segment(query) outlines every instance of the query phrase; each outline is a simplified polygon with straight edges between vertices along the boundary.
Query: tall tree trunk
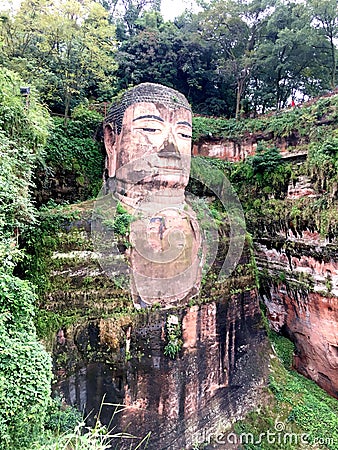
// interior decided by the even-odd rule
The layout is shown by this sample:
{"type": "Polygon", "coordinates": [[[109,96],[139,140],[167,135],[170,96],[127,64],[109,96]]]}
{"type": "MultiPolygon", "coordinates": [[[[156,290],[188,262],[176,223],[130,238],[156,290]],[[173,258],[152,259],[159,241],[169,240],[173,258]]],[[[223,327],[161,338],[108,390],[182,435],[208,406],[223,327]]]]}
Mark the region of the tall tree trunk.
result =
{"type": "Polygon", "coordinates": [[[236,103],[236,110],[235,115],[237,121],[239,119],[240,111],[240,104],[242,92],[241,91],[241,80],[238,80],[237,82],[237,86],[236,103]]]}
{"type": "Polygon", "coordinates": [[[336,53],[335,55],[336,50],[333,37],[331,33],[330,37],[330,41],[331,55],[332,61],[331,80],[331,88],[334,89],[335,89],[336,85],[336,65],[337,67],[336,58],[336,53]]]}
{"type": "Polygon", "coordinates": [[[65,98],[65,108],[64,119],[64,123],[66,124],[68,119],[70,107],[71,95],[69,91],[67,90],[65,98]]]}
{"type": "Polygon", "coordinates": [[[248,75],[248,70],[244,68],[241,72],[239,77],[237,81],[237,85],[236,104],[236,116],[235,114],[236,119],[240,119],[240,109],[241,111],[240,105],[243,93],[246,80],[246,79],[248,75]]]}

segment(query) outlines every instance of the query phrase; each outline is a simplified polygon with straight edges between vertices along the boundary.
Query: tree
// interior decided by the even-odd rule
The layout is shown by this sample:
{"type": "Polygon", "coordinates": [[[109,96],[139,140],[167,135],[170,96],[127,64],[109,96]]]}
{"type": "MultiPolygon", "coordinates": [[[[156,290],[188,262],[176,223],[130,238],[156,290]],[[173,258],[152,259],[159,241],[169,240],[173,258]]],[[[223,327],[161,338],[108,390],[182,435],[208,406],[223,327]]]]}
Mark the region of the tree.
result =
{"type": "Polygon", "coordinates": [[[207,10],[200,14],[200,32],[204,39],[212,43],[214,47],[214,56],[217,62],[217,71],[219,76],[223,78],[225,83],[232,85],[236,93],[235,117],[239,117],[241,106],[241,101],[244,96],[251,74],[251,72],[256,62],[256,43],[261,28],[266,19],[266,11],[268,6],[265,1],[258,0],[254,0],[247,2],[228,0],[213,2],[207,10]]]}
{"type": "Polygon", "coordinates": [[[32,170],[37,160],[41,157],[48,134],[48,128],[50,121],[47,111],[38,103],[36,90],[32,88],[30,98],[30,103],[28,109],[25,98],[20,93],[20,86],[22,82],[16,74],[3,68],[0,72],[0,234],[4,237],[13,235],[15,229],[24,227],[34,219],[33,207],[29,197],[32,184],[32,170]]]}
{"type": "Polygon", "coordinates": [[[336,0],[309,0],[309,5],[311,9],[312,20],[311,23],[314,28],[319,31],[319,34],[323,36],[328,41],[329,49],[324,49],[330,54],[330,85],[333,90],[336,86],[336,78],[337,60],[336,53],[337,51],[335,41],[338,37],[338,4],[336,0]]]}
{"type": "Polygon", "coordinates": [[[181,38],[177,62],[179,86],[192,103],[195,112],[202,114],[224,116],[229,116],[233,114],[235,98],[232,87],[221,74],[218,66],[217,49],[213,42],[205,39],[203,33],[201,33],[201,15],[187,11],[174,21],[179,30],[181,38]]]}
{"type": "Polygon", "coordinates": [[[80,102],[83,98],[92,96],[96,98],[109,98],[112,90],[114,64],[114,27],[108,23],[108,14],[102,6],[91,0],[62,0],[57,3],[46,0],[25,0],[21,5],[19,10],[15,15],[5,14],[2,19],[1,35],[3,40],[6,54],[5,64],[9,67],[16,67],[24,79],[26,83],[36,82],[44,98],[55,111],[62,110],[67,118],[71,106],[80,102]]]}
{"type": "Polygon", "coordinates": [[[197,18],[189,13],[185,14],[174,22],[164,22],[159,12],[144,12],[135,24],[135,35],[124,41],[120,44],[116,57],[119,66],[116,72],[118,91],[142,82],[151,82],[160,83],[174,88],[186,95],[196,112],[207,114],[223,114],[227,107],[227,96],[223,95],[222,87],[218,82],[212,55],[213,51],[211,44],[203,41],[198,33],[198,25],[197,18]]]}
{"type": "Polygon", "coordinates": [[[131,85],[135,85],[145,81],[166,84],[173,87],[177,74],[177,68],[174,62],[176,58],[174,44],[177,38],[177,31],[172,23],[164,23],[160,14],[156,12],[147,12],[135,24],[136,30],[134,35],[120,45],[116,58],[118,65],[118,69],[116,73],[118,80],[117,89],[124,89],[131,85]]]}
{"type": "Polygon", "coordinates": [[[146,11],[151,11],[160,12],[161,0],[115,0],[114,7],[112,12],[112,16],[117,27],[117,37],[123,40],[129,37],[135,36],[137,27],[136,25],[138,20],[146,11]]]}
{"type": "Polygon", "coordinates": [[[289,97],[295,92],[307,92],[311,82],[317,82],[324,74],[319,70],[323,63],[322,56],[315,47],[318,39],[310,26],[310,18],[306,6],[298,3],[278,1],[275,6],[262,31],[257,47],[256,53],[257,63],[252,73],[251,88],[252,96],[259,96],[262,109],[273,106],[277,109],[283,108],[287,103],[289,97]]]}

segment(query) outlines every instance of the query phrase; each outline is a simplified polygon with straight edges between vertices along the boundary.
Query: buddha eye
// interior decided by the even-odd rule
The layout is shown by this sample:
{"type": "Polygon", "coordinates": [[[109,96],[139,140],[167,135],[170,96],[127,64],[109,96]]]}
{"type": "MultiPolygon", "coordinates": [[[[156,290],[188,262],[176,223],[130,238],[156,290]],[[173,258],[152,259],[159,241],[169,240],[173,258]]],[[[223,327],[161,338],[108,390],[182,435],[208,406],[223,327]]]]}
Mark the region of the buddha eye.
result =
{"type": "Polygon", "coordinates": [[[158,129],[152,128],[142,128],[143,131],[151,133],[155,133],[157,130],[158,129]]]}
{"type": "Polygon", "coordinates": [[[192,136],[190,135],[188,135],[184,133],[179,133],[179,135],[183,138],[187,139],[191,139],[192,136]]]}

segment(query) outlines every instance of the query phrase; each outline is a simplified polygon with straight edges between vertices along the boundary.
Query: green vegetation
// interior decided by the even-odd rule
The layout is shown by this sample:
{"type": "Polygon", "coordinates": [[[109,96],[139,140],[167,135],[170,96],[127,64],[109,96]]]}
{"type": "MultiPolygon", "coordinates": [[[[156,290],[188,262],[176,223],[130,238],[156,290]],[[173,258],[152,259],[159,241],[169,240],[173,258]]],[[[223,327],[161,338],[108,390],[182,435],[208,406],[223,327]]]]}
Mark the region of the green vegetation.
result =
{"type": "Polygon", "coordinates": [[[32,168],[40,154],[47,135],[48,116],[46,112],[37,102],[33,94],[31,112],[26,114],[20,91],[20,79],[14,74],[6,70],[0,70],[0,82],[2,86],[2,92],[0,96],[0,120],[2,127],[0,145],[0,181],[1,187],[0,218],[0,251],[1,259],[0,280],[0,413],[0,443],[2,450],[14,450],[26,449],[42,433],[50,399],[51,367],[51,359],[37,339],[33,318],[36,298],[33,287],[29,282],[21,280],[13,274],[13,270],[22,256],[22,252],[18,247],[17,236],[36,220],[34,208],[29,197],[30,189],[32,185],[31,178],[32,168]]]}
{"type": "Polygon", "coordinates": [[[11,4],[7,3],[9,12],[2,11],[0,21],[0,42],[2,50],[2,64],[19,73],[23,79],[23,85],[34,83],[38,88],[43,100],[57,113],[64,112],[65,116],[69,115],[70,109],[83,101],[88,96],[95,95],[97,99],[102,95],[109,95],[113,78],[112,71],[115,65],[113,60],[114,28],[108,21],[108,15],[104,8],[98,3],[90,0],[83,3],[73,0],[51,4],[43,0],[37,2],[26,0],[21,3],[16,15],[11,14],[10,9],[11,4]]]}
{"type": "Polygon", "coordinates": [[[114,219],[109,219],[103,220],[102,224],[108,228],[113,230],[113,232],[120,236],[125,236],[129,233],[130,229],[130,225],[133,220],[134,216],[128,213],[126,209],[119,203],[116,205],[116,209],[114,219]]]}
{"type": "Polygon", "coordinates": [[[96,132],[102,122],[103,118],[99,113],[90,110],[82,104],[73,109],[72,120],[65,122],[62,118],[54,117],[53,119],[51,132],[47,142],[44,161],[46,173],[51,172],[56,172],[59,174],[68,173],[68,176],[72,175],[75,179],[76,184],[82,187],[82,195],[78,200],[85,200],[90,197],[95,197],[101,188],[102,184],[102,176],[104,165],[104,161],[102,145],[95,141],[94,138],[96,132]]]}
{"type": "Polygon", "coordinates": [[[36,91],[32,89],[31,107],[27,112],[24,101],[20,95],[20,80],[16,74],[5,69],[0,71],[0,195],[0,231],[8,238],[13,235],[15,229],[24,229],[30,223],[34,222],[34,210],[29,198],[32,187],[32,167],[41,156],[47,138],[49,121],[48,113],[37,101],[36,91]]]}
{"type": "Polygon", "coordinates": [[[337,4],[335,0],[294,2],[275,1],[265,2],[257,1],[221,0],[201,3],[199,12],[186,11],[174,21],[165,21],[160,12],[160,2],[156,0],[116,0],[112,2],[65,0],[49,3],[44,0],[26,0],[11,9],[11,2],[6,2],[0,17],[1,65],[19,73],[27,86],[33,82],[38,86],[42,100],[47,103],[52,112],[69,116],[74,107],[87,100],[91,102],[109,101],[122,90],[142,82],[155,82],[171,86],[186,94],[198,114],[239,118],[285,107],[293,96],[316,96],[336,87],[337,39],[337,4]]]}
{"type": "Polygon", "coordinates": [[[324,136],[321,142],[317,143],[311,143],[309,147],[308,162],[309,170],[315,180],[316,178],[315,187],[319,190],[326,190],[332,197],[336,195],[337,191],[338,173],[338,130],[336,129],[329,135],[324,136]]]}
{"type": "Polygon", "coordinates": [[[250,210],[257,207],[263,202],[272,198],[277,199],[283,199],[286,195],[289,182],[292,175],[292,166],[281,162],[281,156],[279,150],[275,147],[268,147],[260,144],[256,156],[249,157],[244,161],[235,163],[207,158],[195,157],[193,160],[191,178],[189,187],[194,194],[198,195],[211,193],[206,186],[215,187],[214,192],[218,192],[217,182],[222,181],[225,175],[230,183],[229,188],[235,189],[246,213],[250,210]],[[205,180],[204,187],[195,182],[195,178],[199,179],[199,170],[203,170],[202,180],[205,180]]]}
{"type": "Polygon", "coordinates": [[[32,293],[32,287],[26,282],[17,279],[12,275],[1,273],[1,292],[0,323],[1,340],[0,349],[0,382],[1,388],[0,403],[1,407],[0,424],[0,440],[2,449],[21,449],[28,448],[30,444],[42,431],[50,399],[51,367],[51,360],[41,344],[37,342],[33,320],[33,307],[35,299],[32,293]]]}
{"type": "MultiPolygon", "coordinates": [[[[45,144],[48,133],[48,126],[50,122],[49,115],[46,109],[39,103],[37,91],[33,86],[31,90],[29,108],[26,107],[25,99],[20,94],[20,88],[22,81],[16,73],[5,69],[1,69],[0,74],[0,120],[1,130],[13,145],[19,146],[18,151],[24,147],[29,149],[37,155],[41,152],[45,144]]],[[[24,159],[23,161],[23,168],[25,169],[24,159]]]]}
{"type": "Polygon", "coordinates": [[[57,331],[63,327],[67,327],[79,321],[82,317],[81,312],[72,311],[69,315],[67,311],[63,312],[57,312],[45,310],[40,306],[36,311],[34,320],[37,334],[38,338],[42,340],[45,344],[48,350],[52,350],[52,344],[55,338],[57,331]]]}
{"type": "Polygon", "coordinates": [[[36,221],[30,228],[24,231],[21,238],[25,249],[25,253],[19,266],[21,271],[37,288],[39,295],[47,291],[50,286],[50,282],[48,274],[48,269],[51,262],[52,253],[58,248],[61,242],[60,237],[61,226],[66,226],[71,220],[75,220],[79,215],[68,206],[61,206],[51,202],[47,205],[43,206],[35,213],[36,221]]]}
{"type": "MultiPolygon", "coordinates": [[[[334,236],[337,231],[337,209],[336,204],[338,175],[337,130],[337,110],[338,94],[330,97],[321,99],[307,106],[273,116],[241,121],[242,128],[240,132],[228,130],[222,130],[221,125],[232,121],[216,121],[204,118],[195,118],[196,124],[200,119],[204,127],[197,130],[198,135],[207,137],[209,123],[212,134],[243,142],[253,133],[259,133],[260,139],[257,143],[257,154],[243,161],[235,163],[204,158],[205,177],[212,179],[213,173],[208,174],[208,166],[215,167],[225,174],[238,195],[245,212],[248,229],[255,237],[267,230],[273,235],[279,230],[291,229],[296,235],[301,229],[319,230],[323,236],[334,236]],[[298,145],[288,147],[291,156],[299,151],[304,154],[308,151],[308,160],[302,165],[291,164],[282,158],[274,143],[290,136],[290,132],[298,135],[298,145]],[[290,200],[285,199],[289,185],[300,177],[305,177],[310,181],[318,197],[308,197],[290,200]],[[220,127],[213,130],[213,126],[220,122],[220,127]]],[[[192,191],[198,194],[205,193],[205,188],[201,191],[192,183],[192,191]]],[[[238,126],[238,121],[233,123],[238,126]]]]}
{"type": "MultiPolygon", "coordinates": [[[[51,360],[37,338],[47,340],[59,327],[73,324],[81,314],[80,308],[62,308],[58,311],[43,311],[44,294],[58,287],[61,279],[57,271],[81,266],[80,258],[51,260],[54,250],[88,250],[88,244],[78,228],[65,233],[70,222],[79,219],[73,208],[52,203],[37,210],[32,199],[34,173],[42,168],[46,174],[71,174],[81,190],[80,200],[96,196],[101,184],[103,160],[100,144],[92,139],[103,116],[89,109],[97,102],[107,102],[129,86],[148,81],[169,85],[186,94],[196,113],[225,117],[194,117],[194,140],[225,138],[237,143],[260,135],[256,155],[236,164],[213,160],[194,167],[196,178],[209,181],[209,187],[219,184],[224,172],[238,194],[245,211],[249,231],[254,237],[263,236],[267,229],[272,237],[290,229],[296,235],[303,229],[316,230],[330,239],[338,234],[337,190],[338,180],[338,95],[322,98],[314,103],[280,112],[295,94],[313,97],[336,87],[337,0],[294,2],[247,2],[224,0],[202,3],[200,13],[186,12],[174,22],[165,22],[158,10],[159,2],[152,0],[135,0],[108,2],[61,0],[57,5],[43,0],[24,0],[16,10],[0,12],[0,163],[0,450],[107,448],[111,437],[100,424],[90,430],[81,423],[73,430],[80,416],[50,398],[51,360]],[[307,163],[299,168],[283,161],[275,143],[292,136],[300,139],[300,144],[290,150],[310,151],[307,163]],[[321,197],[285,200],[288,185],[300,175],[308,177],[321,197]],[[20,87],[30,86],[30,96],[20,95],[20,87]],[[257,119],[257,112],[275,112],[257,119]],[[64,116],[50,118],[47,107],[52,113],[64,116]]],[[[271,334],[271,340],[284,365],[274,358],[270,383],[275,402],[261,413],[253,413],[237,428],[237,432],[250,430],[256,436],[263,430],[272,429],[278,417],[295,432],[306,431],[311,439],[335,438],[326,448],[337,449],[337,404],[312,383],[290,370],[291,346],[285,339],[271,334]]],[[[110,285],[91,272],[85,277],[75,277],[63,288],[67,294],[83,288],[88,293],[87,314],[93,317],[100,311],[128,316],[130,300],[123,291],[123,280],[116,278],[110,285]],[[110,292],[98,305],[90,296],[97,287],[110,292]]],[[[257,284],[257,267],[248,254],[247,262],[238,266],[232,279],[219,286],[216,273],[210,272],[203,280],[204,296],[195,302],[208,301],[208,295],[237,294],[257,284]]],[[[164,354],[174,359],[182,348],[181,324],[167,320],[164,354]]],[[[131,216],[119,205],[115,220],[109,224],[120,240],[128,234],[131,216]]],[[[222,208],[216,201],[209,208],[217,226],[224,221],[222,208]]],[[[210,191],[193,180],[192,192],[210,196],[210,191]]],[[[311,290],[311,282],[304,275],[298,281],[298,289],[311,290]]],[[[284,245],[289,256],[298,250],[293,242],[284,245]]],[[[279,273],[279,280],[293,288],[285,273],[279,273]]],[[[323,257],[329,257],[333,247],[328,245],[323,257]]],[[[219,251],[226,249],[227,242],[224,236],[219,251]]],[[[197,203],[197,214],[203,215],[202,205],[197,203]]],[[[332,284],[328,277],[326,286],[329,292],[332,284]]],[[[103,104],[94,106],[103,112],[103,104]]]]}
{"type": "Polygon", "coordinates": [[[129,448],[131,450],[137,450],[141,448],[145,448],[150,437],[150,432],[142,439],[136,437],[126,432],[118,433],[113,430],[109,431],[105,426],[101,424],[99,418],[93,427],[87,427],[84,421],[79,421],[74,430],[69,429],[63,432],[59,432],[57,436],[50,436],[45,438],[42,444],[36,443],[34,450],[107,450],[112,448],[123,440],[126,444],[130,441],[129,448]]]}
{"type": "Polygon", "coordinates": [[[177,316],[173,315],[168,315],[166,322],[166,331],[167,343],[164,349],[164,355],[168,356],[173,359],[177,356],[183,345],[181,325],[177,316]]]}
{"type": "Polygon", "coordinates": [[[247,118],[242,120],[197,116],[193,117],[193,140],[198,141],[201,137],[206,138],[226,138],[235,141],[240,138],[250,138],[251,133],[259,133],[269,139],[269,134],[272,134],[273,139],[287,137],[293,132],[299,133],[300,137],[316,140],[321,138],[323,132],[330,134],[332,130],[332,126],[338,121],[337,113],[338,99],[338,95],[333,95],[327,98],[323,97],[313,103],[305,104],[298,108],[286,110],[251,119],[247,118]]]}

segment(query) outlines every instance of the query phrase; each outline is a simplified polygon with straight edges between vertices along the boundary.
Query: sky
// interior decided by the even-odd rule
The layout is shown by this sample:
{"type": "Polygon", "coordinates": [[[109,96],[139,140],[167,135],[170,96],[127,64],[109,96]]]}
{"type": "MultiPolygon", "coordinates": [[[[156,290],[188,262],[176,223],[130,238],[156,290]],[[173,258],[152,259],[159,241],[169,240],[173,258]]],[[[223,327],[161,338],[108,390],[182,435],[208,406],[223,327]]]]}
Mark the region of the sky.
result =
{"type": "Polygon", "coordinates": [[[199,10],[195,0],[161,0],[161,12],[165,20],[172,20],[176,17],[180,15],[187,8],[195,11],[199,10]]]}
{"type": "MultiPolygon", "coordinates": [[[[196,11],[201,10],[197,5],[196,0],[161,0],[161,11],[162,15],[166,21],[169,20],[173,21],[176,17],[183,13],[185,9],[196,11]]],[[[7,0],[0,0],[0,10],[7,10],[10,2],[7,0]]],[[[11,0],[11,4],[12,2],[16,10],[19,6],[22,0],[11,0]]]]}

